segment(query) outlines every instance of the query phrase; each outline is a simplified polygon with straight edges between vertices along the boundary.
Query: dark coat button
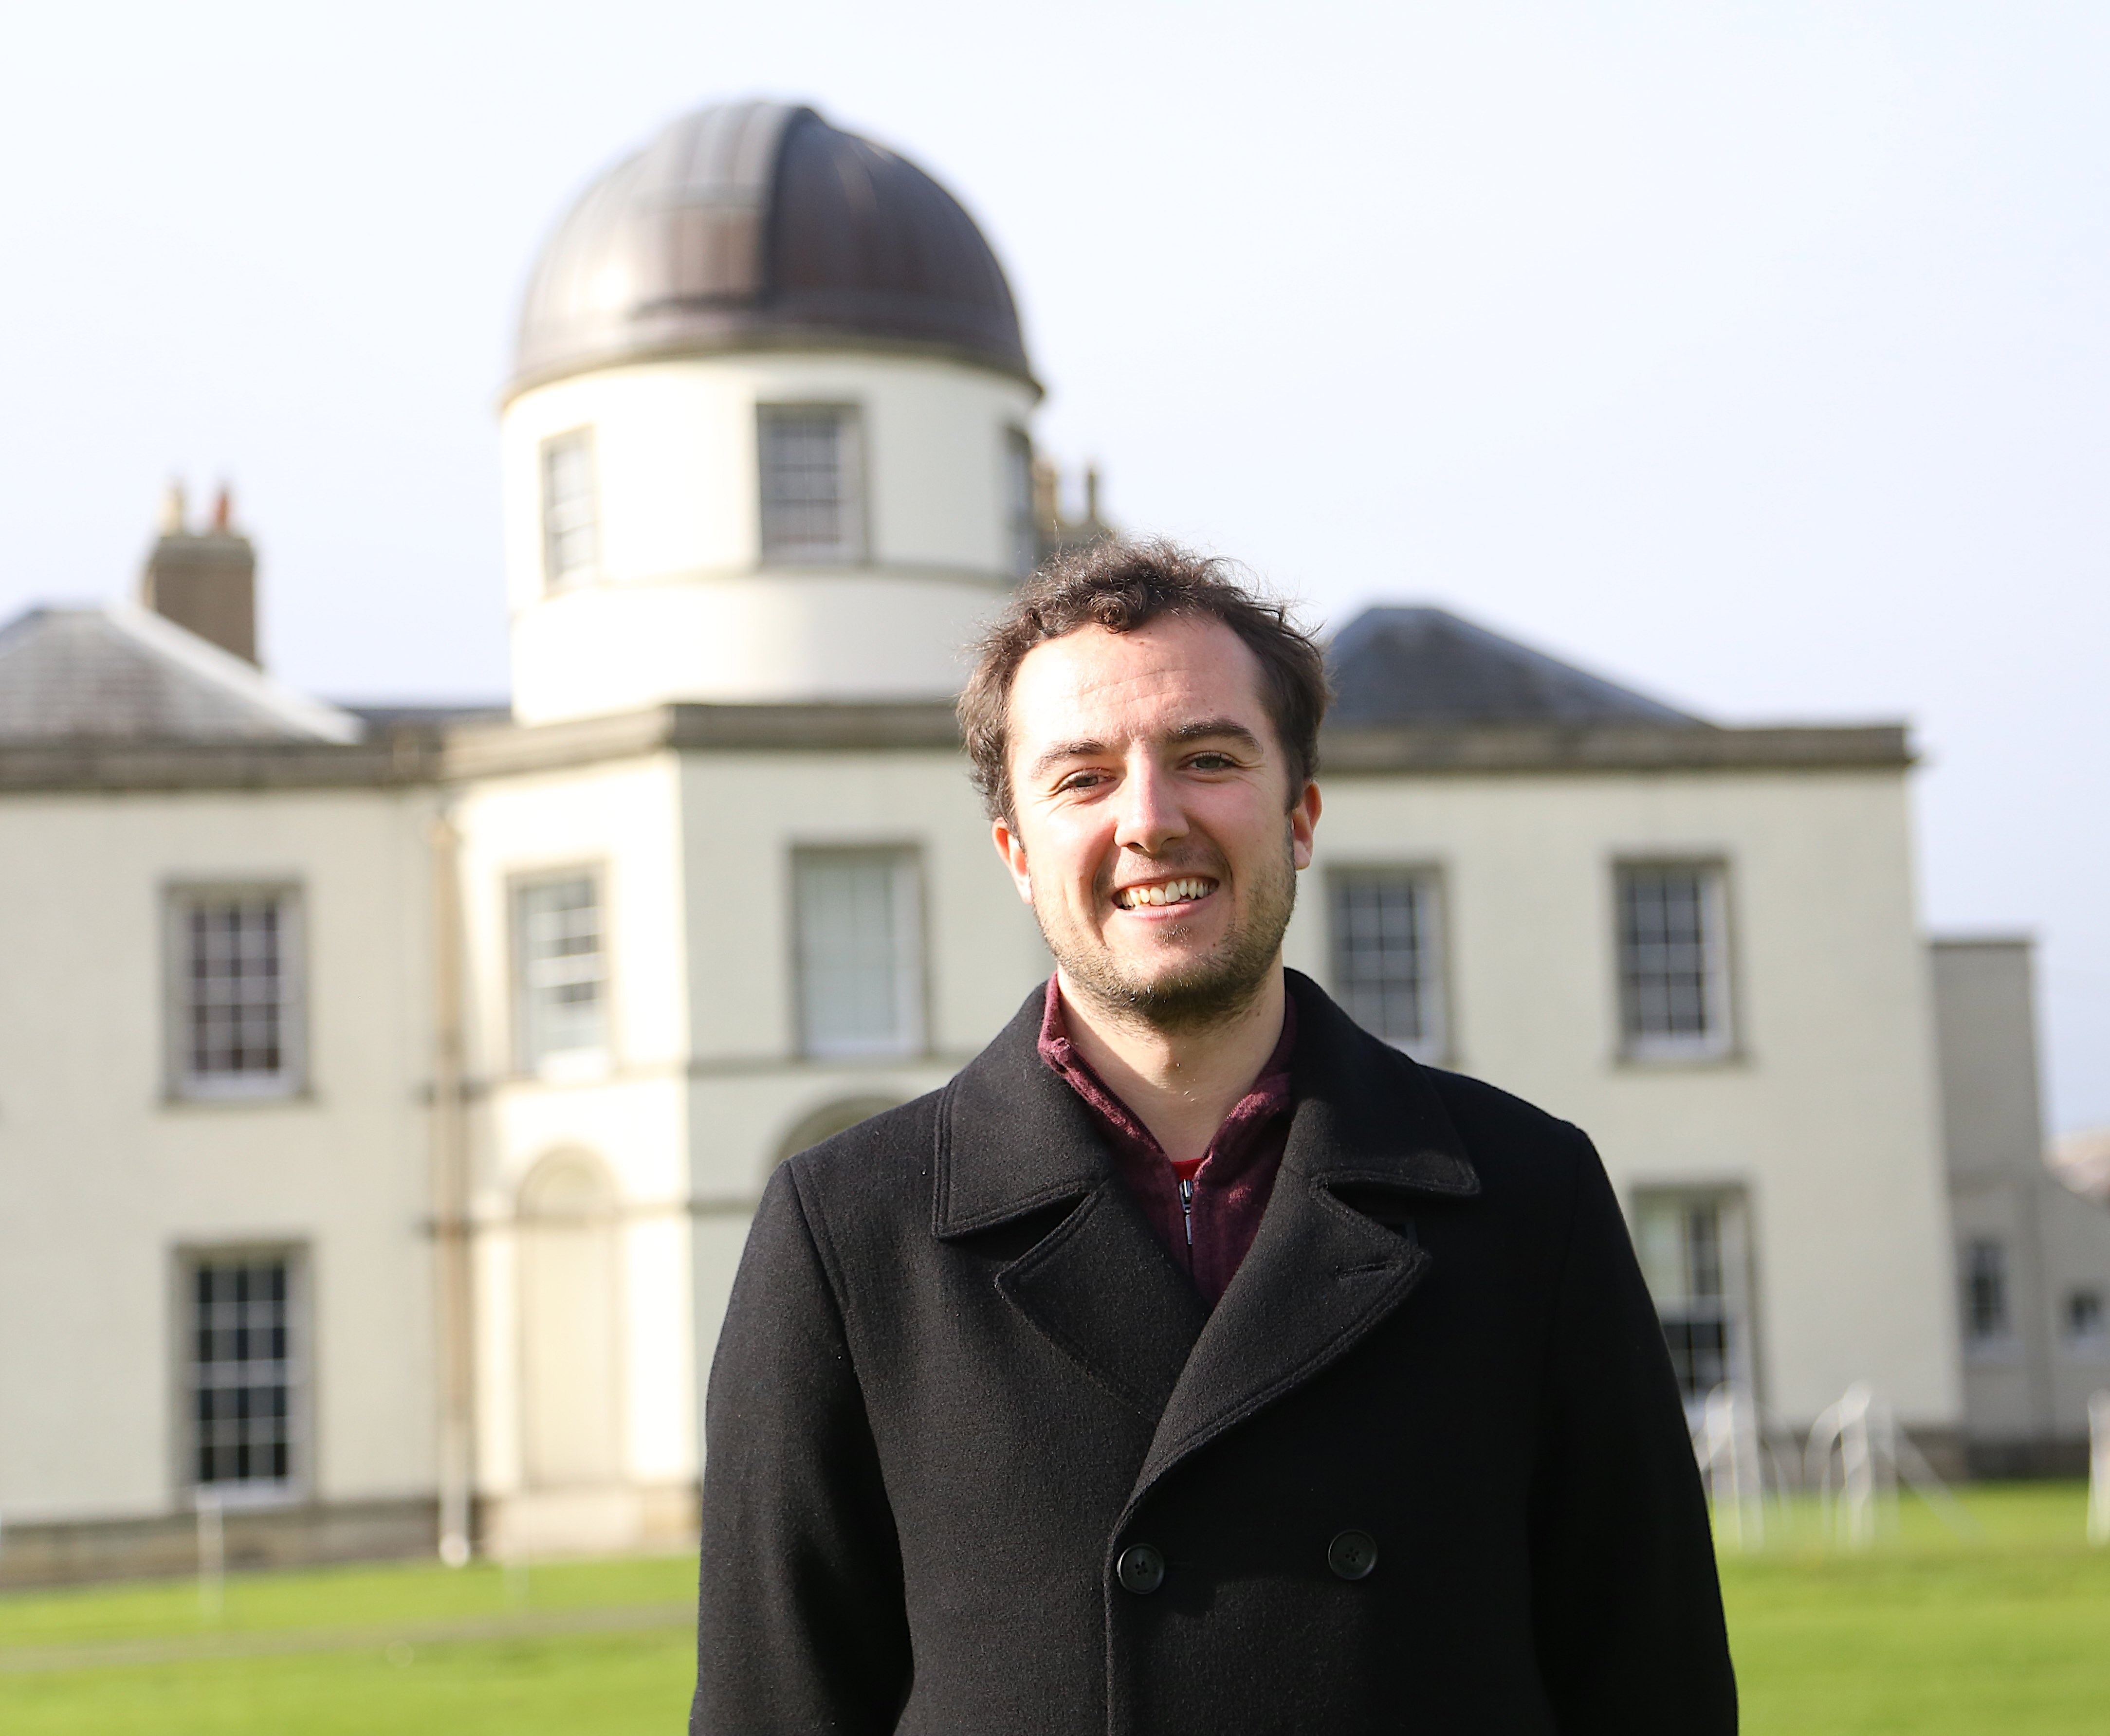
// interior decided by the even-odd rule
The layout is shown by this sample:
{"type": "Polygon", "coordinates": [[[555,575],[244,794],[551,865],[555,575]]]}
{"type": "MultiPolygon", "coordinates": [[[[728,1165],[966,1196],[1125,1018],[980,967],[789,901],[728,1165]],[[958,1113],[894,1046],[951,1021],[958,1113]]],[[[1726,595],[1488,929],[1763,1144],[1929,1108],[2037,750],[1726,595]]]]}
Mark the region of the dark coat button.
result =
{"type": "Polygon", "coordinates": [[[1370,1535],[1357,1530],[1345,1530],[1335,1536],[1328,1547],[1327,1562],[1333,1572],[1344,1580],[1356,1581],[1366,1577],[1374,1568],[1377,1560],[1377,1545],[1370,1535]]]}
{"type": "Polygon", "coordinates": [[[1122,1587],[1134,1594],[1144,1596],[1156,1592],[1164,1582],[1166,1563],[1161,1552],[1148,1544],[1136,1544],[1122,1552],[1116,1566],[1116,1576],[1122,1587]]]}

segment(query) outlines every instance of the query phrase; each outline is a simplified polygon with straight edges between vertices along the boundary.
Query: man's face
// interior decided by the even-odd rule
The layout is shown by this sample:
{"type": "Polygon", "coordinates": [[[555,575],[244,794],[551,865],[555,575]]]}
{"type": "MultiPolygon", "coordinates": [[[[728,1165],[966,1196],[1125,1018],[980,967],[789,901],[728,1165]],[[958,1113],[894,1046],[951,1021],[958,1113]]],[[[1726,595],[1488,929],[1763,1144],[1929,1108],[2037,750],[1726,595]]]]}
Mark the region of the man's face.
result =
{"type": "Polygon", "coordinates": [[[1008,722],[1014,821],[995,822],[994,839],[1071,988],[1110,1010],[1167,1028],[1211,1024],[1245,1006],[1275,965],[1294,900],[1295,872],[1308,865],[1320,800],[1315,784],[1293,792],[1285,758],[1261,697],[1259,662],[1232,630],[1209,618],[1163,617],[1123,635],[1092,626],[1035,647],[1021,662],[1010,694],[1008,722]]]}

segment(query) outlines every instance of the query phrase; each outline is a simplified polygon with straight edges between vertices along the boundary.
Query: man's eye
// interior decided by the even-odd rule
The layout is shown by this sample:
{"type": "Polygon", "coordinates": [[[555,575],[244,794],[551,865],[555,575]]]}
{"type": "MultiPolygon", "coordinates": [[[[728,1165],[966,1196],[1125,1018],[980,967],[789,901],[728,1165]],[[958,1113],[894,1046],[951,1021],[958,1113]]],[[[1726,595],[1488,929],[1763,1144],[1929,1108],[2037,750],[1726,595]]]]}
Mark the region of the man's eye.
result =
{"type": "Polygon", "coordinates": [[[1228,754],[1212,752],[1197,755],[1189,762],[1190,769],[1208,771],[1229,769],[1234,763],[1228,754]]]}
{"type": "Polygon", "coordinates": [[[1105,774],[1095,771],[1080,771],[1069,775],[1057,786],[1058,792],[1068,792],[1089,789],[1105,780],[1105,774]]]}

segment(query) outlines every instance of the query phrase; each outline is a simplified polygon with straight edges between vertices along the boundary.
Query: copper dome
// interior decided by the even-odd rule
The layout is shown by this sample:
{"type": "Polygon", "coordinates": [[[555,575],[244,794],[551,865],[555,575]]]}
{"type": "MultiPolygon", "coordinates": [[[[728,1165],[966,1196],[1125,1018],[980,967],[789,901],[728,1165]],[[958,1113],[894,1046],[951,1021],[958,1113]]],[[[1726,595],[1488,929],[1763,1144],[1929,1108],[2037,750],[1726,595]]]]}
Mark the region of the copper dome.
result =
{"type": "Polygon", "coordinates": [[[811,108],[757,102],[709,106],[679,120],[591,183],[558,226],[534,267],[523,305],[511,391],[632,359],[763,348],[862,348],[939,353],[1031,381],[1015,303],[1001,267],[979,228],[953,197],[917,166],[881,147],[831,126],[811,108]]]}

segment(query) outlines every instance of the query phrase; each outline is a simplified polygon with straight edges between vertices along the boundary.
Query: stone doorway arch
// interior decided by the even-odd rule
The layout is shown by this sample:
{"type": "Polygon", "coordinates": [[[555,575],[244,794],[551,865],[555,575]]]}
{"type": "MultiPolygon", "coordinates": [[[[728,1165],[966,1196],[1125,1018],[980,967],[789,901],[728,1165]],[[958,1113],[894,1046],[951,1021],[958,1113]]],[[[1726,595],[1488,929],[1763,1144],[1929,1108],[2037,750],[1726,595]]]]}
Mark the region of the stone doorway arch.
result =
{"type": "Polygon", "coordinates": [[[550,1153],[535,1165],[518,1190],[518,1237],[523,1468],[530,1489],[603,1487],[621,1481],[623,1473],[623,1255],[617,1190],[605,1164],[591,1151],[569,1150],[550,1153]]]}

